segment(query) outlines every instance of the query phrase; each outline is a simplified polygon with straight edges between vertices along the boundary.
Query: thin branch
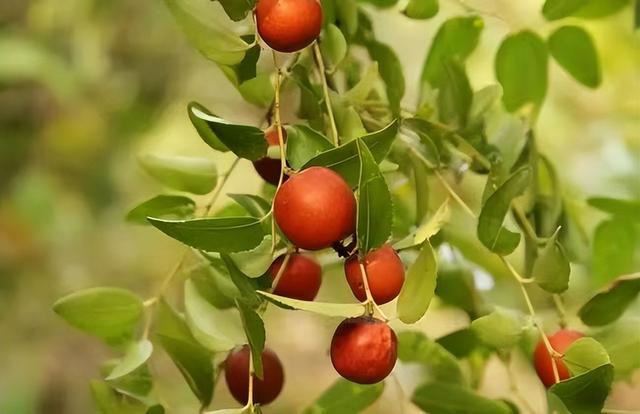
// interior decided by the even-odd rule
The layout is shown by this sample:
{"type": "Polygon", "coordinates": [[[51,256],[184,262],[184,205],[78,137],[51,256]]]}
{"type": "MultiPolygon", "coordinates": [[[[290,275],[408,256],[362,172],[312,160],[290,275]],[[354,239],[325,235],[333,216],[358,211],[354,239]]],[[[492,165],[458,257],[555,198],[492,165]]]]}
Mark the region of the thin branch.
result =
{"type": "Polygon", "coordinates": [[[358,258],[361,274],[366,295],[366,300],[364,304],[370,317],[371,315],[372,317],[374,308],[384,320],[386,323],[389,319],[382,310],[376,303],[371,293],[370,287],[368,281],[368,276],[363,262],[358,258]]]}
{"type": "Polygon", "coordinates": [[[329,118],[333,141],[334,145],[337,146],[339,145],[339,138],[336,124],[331,103],[328,85],[326,75],[326,70],[321,52],[319,46],[316,41],[313,45],[313,51],[315,59],[320,76],[322,84],[324,97],[327,109],[327,113],[329,118]]]}

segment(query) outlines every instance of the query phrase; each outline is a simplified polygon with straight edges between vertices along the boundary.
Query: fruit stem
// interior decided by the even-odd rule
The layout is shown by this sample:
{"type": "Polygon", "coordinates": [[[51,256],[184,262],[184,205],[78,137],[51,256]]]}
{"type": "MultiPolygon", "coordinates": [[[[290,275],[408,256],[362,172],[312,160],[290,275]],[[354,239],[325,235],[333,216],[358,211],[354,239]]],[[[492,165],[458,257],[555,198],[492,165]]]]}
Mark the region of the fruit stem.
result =
{"type": "Polygon", "coordinates": [[[254,383],[254,379],[253,352],[249,346],[249,374],[248,392],[247,403],[245,407],[249,409],[250,413],[254,413],[253,394],[254,383]]]}
{"type": "Polygon", "coordinates": [[[368,276],[363,262],[359,258],[359,264],[366,295],[366,300],[363,304],[365,307],[367,314],[371,317],[374,313],[374,309],[382,317],[385,322],[389,322],[389,319],[382,310],[376,303],[372,296],[368,281],[368,276]]]}
{"type": "Polygon", "coordinates": [[[285,256],[281,265],[274,279],[271,287],[271,291],[275,291],[281,278],[283,275],[290,260],[291,256],[291,252],[289,250],[285,256]]]}
{"type": "Polygon", "coordinates": [[[327,109],[327,113],[329,118],[333,141],[334,145],[337,146],[339,145],[339,140],[337,128],[334,116],[330,98],[328,85],[326,75],[326,70],[322,55],[317,40],[313,45],[313,52],[322,83],[323,91],[325,102],[327,109]]]}
{"type": "MultiPolygon", "coordinates": [[[[280,105],[280,96],[282,80],[282,70],[277,61],[277,56],[274,50],[273,53],[273,60],[277,71],[276,76],[276,81],[274,95],[274,112],[275,126],[277,131],[280,151],[280,174],[276,192],[277,193],[283,182],[286,168],[287,170],[284,139],[281,116],[280,105]]],[[[276,236],[275,219],[272,218],[272,251],[275,251],[276,245],[276,236]]],[[[273,212],[273,203],[271,209],[273,212]]]]}
{"type": "Polygon", "coordinates": [[[240,160],[240,158],[236,158],[231,165],[227,171],[223,176],[221,181],[212,194],[212,196],[204,207],[205,214],[201,217],[208,217],[211,213],[214,205],[216,201],[220,195],[222,190],[229,178],[232,172],[234,171],[240,160]]]}

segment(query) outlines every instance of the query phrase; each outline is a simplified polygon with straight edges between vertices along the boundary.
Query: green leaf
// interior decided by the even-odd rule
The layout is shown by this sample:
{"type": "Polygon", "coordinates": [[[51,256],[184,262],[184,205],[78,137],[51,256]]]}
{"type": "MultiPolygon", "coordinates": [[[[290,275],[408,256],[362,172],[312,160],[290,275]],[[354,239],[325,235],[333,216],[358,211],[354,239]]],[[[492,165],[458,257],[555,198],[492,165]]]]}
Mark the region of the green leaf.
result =
{"type": "Polygon", "coordinates": [[[134,328],[140,320],[143,309],[142,301],[138,296],[127,290],[117,288],[99,287],[75,292],[60,299],[53,305],[53,310],[71,325],[85,332],[99,337],[109,341],[119,342],[120,340],[129,338],[134,328]]]}
{"type": "Polygon", "coordinates": [[[640,201],[636,200],[629,200],[600,197],[595,197],[587,200],[589,205],[603,212],[622,217],[626,220],[640,221],[640,201]]]}
{"type": "Polygon", "coordinates": [[[148,154],[140,157],[139,162],[146,172],[161,183],[171,188],[196,194],[207,194],[216,186],[218,176],[215,164],[212,160],[204,158],[197,158],[178,156],[160,156],[148,154]]]}
{"type": "Polygon", "coordinates": [[[348,49],[347,41],[339,28],[332,24],[328,24],[325,28],[319,42],[321,51],[327,66],[327,70],[331,72],[335,71],[337,67],[345,57],[348,49]]]}
{"type": "Polygon", "coordinates": [[[429,239],[440,231],[445,224],[449,221],[451,213],[449,206],[449,199],[447,198],[433,214],[429,216],[425,216],[422,222],[415,231],[395,244],[394,247],[397,250],[410,248],[418,246],[429,239]]]}
{"type": "Polygon", "coordinates": [[[250,215],[257,218],[261,218],[266,216],[269,212],[271,207],[270,203],[261,197],[256,195],[248,194],[226,194],[244,208],[250,215]]]}
{"type": "Polygon", "coordinates": [[[291,167],[295,169],[300,169],[306,163],[314,157],[323,152],[333,148],[332,144],[325,136],[309,127],[304,125],[286,125],[287,137],[287,160],[291,167]]]}
{"type": "Polygon", "coordinates": [[[205,57],[217,63],[228,65],[233,65],[242,61],[246,52],[252,45],[245,43],[240,36],[232,31],[228,24],[223,21],[223,17],[215,13],[215,9],[202,2],[198,2],[182,0],[165,0],[165,3],[173,15],[176,21],[192,45],[205,57]]]}
{"type": "Polygon", "coordinates": [[[407,271],[406,278],[401,290],[397,304],[397,313],[400,320],[407,324],[413,324],[420,320],[425,314],[428,309],[434,294],[436,285],[437,269],[437,261],[436,254],[428,240],[425,240],[421,251],[416,260],[407,271]]]}
{"type": "Polygon", "coordinates": [[[465,358],[479,345],[477,337],[474,330],[470,328],[465,328],[451,333],[437,339],[436,343],[440,345],[457,358],[465,358]]]}
{"type": "Polygon", "coordinates": [[[264,131],[258,128],[253,126],[233,124],[223,119],[210,114],[210,112],[201,110],[202,106],[192,104],[189,108],[190,112],[197,118],[205,122],[213,135],[217,137],[218,141],[210,141],[212,134],[200,135],[214,150],[220,141],[235,154],[239,157],[254,161],[264,157],[267,152],[268,144],[265,138],[264,131]]]}
{"type": "MultiPolygon", "coordinates": [[[[207,414],[247,414],[250,412],[250,408],[242,407],[244,408],[227,409],[223,409],[211,411],[207,411],[207,414]]],[[[258,406],[254,408],[258,408],[260,406],[258,406]]],[[[256,414],[260,414],[257,412],[256,410],[256,414]]]]}
{"type": "Polygon", "coordinates": [[[524,330],[524,322],[521,318],[509,311],[500,309],[472,321],[471,327],[479,340],[487,345],[498,349],[509,348],[515,345],[521,340],[524,330]]]}
{"type": "Polygon", "coordinates": [[[597,294],[581,307],[578,314],[585,324],[591,326],[601,326],[609,324],[619,319],[626,310],[636,299],[640,291],[640,274],[636,274],[625,277],[619,278],[609,287],[605,290],[597,294]]]}
{"type": "Polygon", "coordinates": [[[222,309],[227,309],[235,305],[235,299],[241,296],[240,292],[232,280],[224,262],[218,258],[207,255],[204,257],[209,261],[209,265],[203,264],[190,272],[189,277],[196,286],[201,295],[210,303],[217,308],[222,309]]]}
{"type": "Polygon", "coordinates": [[[602,18],[618,12],[630,3],[630,0],[588,0],[585,5],[577,10],[573,15],[585,18],[602,18]]]}
{"type": "Polygon", "coordinates": [[[461,128],[465,126],[468,119],[473,97],[473,93],[463,65],[451,60],[443,62],[444,68],[444,76],[439,88],[438,101],[439,117],[443,123],[461,128]]]}
{"type": "Polygon", "coordinates": [[[226,13],[232,20],[237,21],[243,20],[253,8],[255,5],[255,0],[216,0],[220,2],[226,13]]]}
{"type": "Polygon", "coordinates": [[[399,0],[359,0],[360,2],[373,4],[377,7],[382,8],[386,8],[391,7],[398,3],[399,0]]]}
{"type": "Polygon", "coordinates": [[[256,291],[257,290],[264,287],[260,282],[265,279],[269,282],[266,287],[270,287],[271,283],[271,278],[268,276],[264,278],[253,279],[241,272],[229,255],[224,254],[220,256],[228,271],[230,278],[239,291],[242,299],[253,308],[255,308],[260,305],[261,300],[256,291]]]}
{"type": "Polygon", "coordinates": [[[429,373],[429,378],[436,381],[447,382],[455,384],[464,384],[465,380],[463,374],[456,358],[439,344],[428,339],[422,332],[412,331],[405,331],[398,334],[398,358],[405,363],[418,363],[426,368],[429,373]]]}
{"type": "Polygon", "coordinates": [[[564,353],[563,361],[568,368],[572,376],[579,375],[611,362],[608,354],[604,347],[594,339],[589,337],[583,337],[571,344],[564,353]]]}
{"type": "Polygon", "coordinates": [[[357,414],[361,412],[378,400],[382,394],[384,389],[384,382],[370,385],[363,385],[354,383],[341,378],[337,380],[315,401],[313,405],[304,410],[302,414],[333,414],[337,413],[344,414],[357,414]]]}
{"type": "Polygon", "coordinates": [[[614,368],[610,363],[599,367],[583,374],[558,383],[554,385],[550,388],[549,392],[556,395],[563,403],[571,414],[597,414],[601,413],[606,399],[610,391],[614,373],[614,368]]]}
{"type": "Polygon", "coordinates": [[[593,277],[595,282],[600,285],[607,283],[617,276],[625,274],[629,272],[633,269],[634,257],[638,244],[639,237],[634,227],[630,225],[625,219],[613,217],[613,219],[601,222],[596,228],[593,240],[592,267],[593,277]]]}
{"type": "Polygon", "coordinates": [[[413,118],[404,119],[402,126],[407,128],[417,135],[424,147],[421,151],[423,157],[427,160],[430,167],[435,168],[440,165],[440,153],[442,149],[442,133],[438,131],[438,127],[432,123],[426,120],[415,117],[413,118]]]}
{"type": "Polygon", "coordinates": [[[374,40],[369,40],[365,45],[372,61],[377,62],[380,75],[385,85],[386,94],[393,114],[397,116],[400,114],[400,104],[405,92],[405,81],[402,66],[396,54],[392,48],[385,44],[374,40]]]}
{"type": "Polygon", "coordinates": [[[267,235],[258,246],[251,250],[229,254],[240,271],[250,277],[255,278],[263,276],[273,262],[272,241],[271,235],[267,235]]]}
{"type": "Polygon", "coordinates": [[[343,28],[348,36],[353,36],[356,32],[358,28],[358,5],[356,0],[336,0],[335,4],[337,9],[336,11],[337,17],[343,27],[343,28]]]}
{"type": "Polygon", "coordinates": [[[439,269],[437,279],[436,294],[444,303],[461,309],[468,313],[471,318],[475,319],[481,312],[479,301],[481,301],[475,290],[473,274],[468,268],[460,265],[454,266],[446,266],[439,269]]]}
{"type": "Polygon", "coordinates": [[[194,201],[188,197],[172,195],[158,195],[134,207],[126,216],[126,220],[138,224],[149,224],[146,217],[181,218],[186,218],[192,216],[195,211],[196,205],[194,201]]]}
{"type": "Polygon", "coordinates": [[[92,380],[90,383],[91,392],[93,399],[96,404],[98,411],[103,414],[146,414],[148,408],[145,404],[138,400],[116,392],[109,384],[103,381],[92,380]]]}
{"type": "Polygon", "coordinates": [[[307,311],[331,317],[339,317],[348,318],[361,316],[364,314],[365,310],[363,305],[359,303],[339,304],[341,303],[327,303],[298,300],[276,295],[262,291],[257,292],[276,305],[284,309],[293,310],[300,310],[307,311]]]}
{"type": "Polygon", "coordinates": [[[412,401],[420,408],[431,414],[512,414],[512,411],[508,404],[502,401],[496,401],[477,395],[474,391],[456,384],[433,382],[418,387],[415,391],[412,397],[412,401]]]}
{"type": "Polygon", "coordinates": [[[188,342],[195,341],[182,315],[178,314],[166,301],[163,297],[158,302],[154,327],[154,331],[156,334],[170,337],[188,342]]]}
{"type": "Polygon", "coordinates": [[[496,76],[503,89],[503,101],[507,111],[514,112],[526,104],[541,105],[546,94],[547,86],[547,63],[548,57],[546,45],[538,35],[530,31],[522,31],[506,38],[500,46],[496,56],[495,66],[496,76]]]}
{"type": "Polygon", "coordinates": [[[209,146],[218,151],[225,152],[230,151],[218,138],[209,127],[206,121],[195,115],[196,112],[205,114],[213,117],[214,115],[203,106],[196,102],[190,102],[187,106],[187,110],[190,121],[200,136],[209,146]]]}
{"type": "Polygon", "coordinates": [[[575,79],[582,84],[591,88],[595,88],[599,86],[601,82],[601,71],[598,56],[592,39],[589,33],[580,27],[576,26],[563,26],[554,31],[549,38],[548,42],[550,53],[559,64],[575,79]]]}
{"type": "Polygon", "coordinates": [[[368,67],[366,71],[355,86],[354,86],[345,93],[346,98],[350,101],[356,103],[366,100],[369,95],[374,91],[379,80],[380,76],[378,69],[379,67],[378,62],[373,62],[368,67]]]}
{"type": "Polygon", "coordinates": [[[551,21],[563,18],[571,15],[583,7],[587,4],[589,0],[546,0],[543,6],[542,13],[546,19],[551,21]]]}
{"type": "Polygon", "coordinates": [[[214,382],[213,384],[214,370],[210,353],[202,347],[194,343],[181,339],[163,335],[157,335],[156,337],[159,343],[169,356],[179,370],[192,391],[200,402],[202,407],[206,407],[210,404],[213,394],[214,382]]]}
{"type": "Polygon", "coordinates": [[[548,241],[534,263],[532,272],[532,276],[540,287],[545,290],[552,293],[562,293],[568,289],[570,271],[571,271],[569,262],[565,254],[562,246],[557,239],[559,234],[560,228],[559,228],[548,241]]]}
{"type": "Polygon", "coordinates": [[[509,210],[512,200],[523,193],[529,184],[531,177],[531,171],[529,167],[524,167],[512,174],[512,176],[489,197],[483,206],[478,221],[477,233],[480,241],[490,250],[501,255],[508,255],[517,247],[520,241],[520,234],[512,232],[504,228],[502,224],[506,215],[509,210]]]}
{"type": "MultiPolygon", "coordinates": [[[[438,88],[446,78],[444,70],[444,63],[450,61],[454,60],[462,64],[477,46],[484,24],[481,18],[477,16],[470,16],[466,17],[454,17],[444,22],[436,34],[424,65],[421,78],[423,85],[426,81],[433,87],[438,88]]],[[[424,86],[422,93],[424,95],[424,86]]]]}
{"type": "Polygon", "coordinates": [[[169,236],[193,248],[211,252],[236,252],[249,250],[255,248],[262,242],[264,235],[260,220],[252,217],[225,217],[219,218],[184,220],[168,220],[152,218],[148,219],[151,224],[169,236]]]}
{"type": "Polygon", "coordinates": [[[251,354],[253,362],[253,368],[255,373],[258,378],[263,379],[263,374],[262,353],[264,349],[266,336],[264,324],[262,318],[252,309],[242,301],[236,299],[236,304],[239,310],[247,340],[251,350],[251,354]]]}
{"type": "Polygon", "coordinates": [[[360,253],[364,255],[370,251],[379,247],[387,241],[391,234],[392,218],[392,205],[391,196],[385,180],[373,156],[364,142],[358,138],[356,142],[360,164],[360,174],[357,197],[358,204],[357,219],[357,226],[358,246],[360,253]]]}
{"type": "MultiPolygon", "coordinates": [[[[340,146],[321,153],[310,160],[301,168],[304,169],[313,166],[323,166],[331,169],[340,174],[353,188],[358,184],[360,168],[360,160],[358,156],[357,140],[354,140],[340,146]]],[[[398,132],[398,121],[395,120],[386,127],[378,131],[366,135],[360,138],[370,151],[377,163],[380,163],[386,156],[398,132]]]]}
{"type": "Polygon", "coordinates": [[[239,84],[237,88],[243,98],[247,101],[261,108],[266,108],[274,101],[275,91],[270,74],[266,73],[261,73],[255,77],[247,80],[239,84]]]}
{"type": "Polygon", "coordinates": [[[615,368],[615,375],[617,379],[628,379],[636,370],[640,368],[640,353],[637,352],[640,347],[640,320],[636,319],[625,319],[609,327],[594,334],[594,338],[602,344],[605,348],[610,357],[611,361],[615,368]]]}
{"type": "Polygon", "coordinates": [[[410,0],[404,11],[404,13],[407,17],[415,19],[429,19],[433,17],[438,13],[439,9],[439,0],[410,0]]]}
{"type": "Polygon", "coordinates": [[[227,310],[219,310],[206,301],[198,291],[192,281],[188,280],[185,283],[185,290],[184,295],[186,315],[188,325],[193,335],[199,343],[208,349],[214,352],[222,352],[227,351],[238,345],[244,344],[245,340],[243,332],[241,330],[241,321],[239,315],[235,309],[227,310]]]}
{"type": "Polygon", "coordinates": [[[149,359],[153,351],[153,346],[151,342],[147,340],[142,340],[142,341],[131,344],[123,357],[106,378],[107,381],[117,379],[127,375],[139,368],[149,359]]]}

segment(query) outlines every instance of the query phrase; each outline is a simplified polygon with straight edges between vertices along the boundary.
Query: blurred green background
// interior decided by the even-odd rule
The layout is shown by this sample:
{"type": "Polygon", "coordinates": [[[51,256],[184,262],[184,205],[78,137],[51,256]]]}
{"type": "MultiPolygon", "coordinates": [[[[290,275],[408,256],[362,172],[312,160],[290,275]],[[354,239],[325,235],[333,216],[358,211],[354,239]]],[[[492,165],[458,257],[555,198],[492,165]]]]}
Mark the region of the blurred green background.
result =
{"type": "MultiPolygon", "coordinates": [[[[105,285],[129,287],[144,297],[158,284],[181,253],[179,245],[153,229],[125,224],[123,217],[131,206],[162,191],[136,164],[140,153],[202,155],[216,158],[223,172],[233,159],[214,154],[200,139],[187,118],[186,103],[195,99],[227,119],[259,125],[264,111],[245,102],[215,65],[201,57],[188,45],[162,2],[147,0],[30,0],[0,2],[0,414],[47,413],[81,414],[94,412],[87,381],[98,376],[100,360],[113,356],[105,347],[68,327],[50,311],[52,303],[63,294],[86,287],[105,285]]],[[[640,200],[640,36],[633,29],[633,10],[629,6],[621,13],[596,21],[578,21],[593,33],[603,66],[603,85],[595,91],[580,87],[555,65],[551,64],[550,91],[538,122],[539,147],[557,166],[565,191],[582,213],[584,227],[591,232],[602,216],[587,208],[584,199],[593,194],[640,200]]],[[[439,16],[426,22],[409,21],[396,10],[373,12],[378,38],[394,47],[403,63],[409,87],[405,102],[413,106],[422,64],[433,35],[443,19],[472,9],[486,20],[481,45],[469,61],[468,70],[474,89],[494,83],[493,58],[498,44],[507,33],[531,26],[545,36],[555,26],[544,22],[539,12],[542,1],[481,0],[464,2],[443,0],[439,16]]],[[[281,398],[267,413],[288,413],[309,403],[336,378],[327,355],[329,337],[337,322],[309,315],[270,309],[267,316],[268,344],[281,355],[289,381],[281,398]]],[[[159,390],[168,399],[171,413],[195,413],[197,405],[174,367],[161,359],[153,368],[160,376],[159,390]]],[[[463,312],[435,306],[421,325],[434,338],[468,324],[463,312]]],[[[612,398],[617,408],[640,409],[640,372],[630,382],[618,386],[612,398]]],[[[226,188],[229,192],[255,192],[261,184],[248,162],[243,161],[226,188]]],[[[370,413],[399,413],[400,390],[391,384],[370,413]]],[[[530,391],[542,411],[542,392],[524,358],[516,366],[522,371],[522,387],[530,391]]],[[[508,395],[508,386],[490,377],[504,375],[500,367],[489,367],[484,391],[493,396],[508,395]]],[[[350,301],[338,267],[324,277],[339,283],[336,294],[350,301]]],[[[216,391],[215,408],[231,402],[222,381],[216,391]]],[[[408,385],[416,374],[410,367],[400,367],[399,378],[408,385]]],[[[480,191],[468,183],[466,192],[480,191]]],[[[407,405],[404,412],[415,410],[407,405]]]]}

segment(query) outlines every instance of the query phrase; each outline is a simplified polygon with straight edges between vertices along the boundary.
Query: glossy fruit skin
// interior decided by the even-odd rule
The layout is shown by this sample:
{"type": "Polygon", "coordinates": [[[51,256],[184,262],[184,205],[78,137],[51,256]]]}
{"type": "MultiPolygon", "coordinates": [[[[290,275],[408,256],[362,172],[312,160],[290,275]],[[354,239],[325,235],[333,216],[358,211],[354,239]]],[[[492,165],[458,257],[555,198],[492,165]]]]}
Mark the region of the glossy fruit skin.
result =
{"type": "MultiPolygon", "coordinates": [[[[273,293],[278,295],[296,299],[310,301],[314,300],[321,286],[321,275],[322,271],[320,265],[313,259],[306,255],[296,253],[291,255],[286,267],[273,293]]],[[[284,261],[285,255],[282,255],[273,262],[268,271],[273,280],[275,279],[284,261]]]]}
{"type": "Polygon", "coordinates": [[[281,186],[274,199],[274,216],[277,224],[288,239],[298,247],[309,250],[318,250],[331,246],[334,242],[342,240],[354,232],[356,223],[356,203],[354,195],[350,187],[338,174],[327,168],[321,167],[312,167],[292,176],[281,186]]]}
{"type": "Polygon", "coordinates": [[[304,48],[312,43],[319,35],[322,28],[323,14],[322,7],[319,0],[258,0],[255,13],[259,35],[269,47],[280,52],[295,52],[304,48]]]}
{"type": "MultiPolygon", "coordinates": [[[[378,304],[388,303],[399,295],[405,279],[404,267],[400,258],[393,248],[388,243],[381,247],[368,253],[365,257],[364,261],[365,269],[370,290],[374,301],[378,304]]],[[[357,255],[353,255],[346,261],[344,266],[346,278],[349,285],[356,298],[362,302],[367,299],[360,267],[357,255]]]]}
{"type": "Polygon", "coordinates": [[[333,366],[340,375],[350,381],[361,384],[373,384],[381,381],[389,375],[394,368],[397,358],[397,338],[395,332],[383,321],[367,317],[345,319],[338,327],[335,332],[332,340],[330,353],[333,366]]]}
{"type": "MultiPolygon", "coordinates": [[[[265,405],[275,400],[282,390],[284,382],[284,373],[282,365],[278,357],[272,350],[265,348],[262,354],[263,371],[264,375],[262,380],[253,375],[253,402],[265,405]]],[[[249,360],[250,356],[249,347],[246,345],[235,349],[230,352],[225,361],[225,379],[230,392],[237,401],[242,404],[246,404],[248,399],[249,374],[249,360]]]]}
{"type": "MultiPolygon", "coordinates": [[[[281,168],[281,160],[267,157],[264,157],[253,162],[254,169],[265,181],[273,185],[277,185],[279,181],[281,168]]],[[[278,133],[276,128],[272,128],[265,133],[265,138],[269,146],[279,146],[279,140],[278,133]]],[[[283,136],[283,141],[286,142],[287,138],[286,130],[282,128],[283,136]]],[[[284,175],[283,179],[287,179],[288,177],[284,175]]]]}
{"type": "MultiPolygon", "coordinates": [[[[555,384],[555,381],[551,357],[547,351],[544,343],[541,339],[537,345],[534,354],[534,363],[538,376],[545,386],[548,388],[555,384]]],[[[548,337],[550,343],[553,349],[560,353],[564,353],[571,344],[585,335],[582,333],[570,330],[561,330],[548,337]]],[[[557,359],[556,363],[558,371],[560,381],[570,378],[570,373],[567,367],[562,360],[557,359]]]]}

